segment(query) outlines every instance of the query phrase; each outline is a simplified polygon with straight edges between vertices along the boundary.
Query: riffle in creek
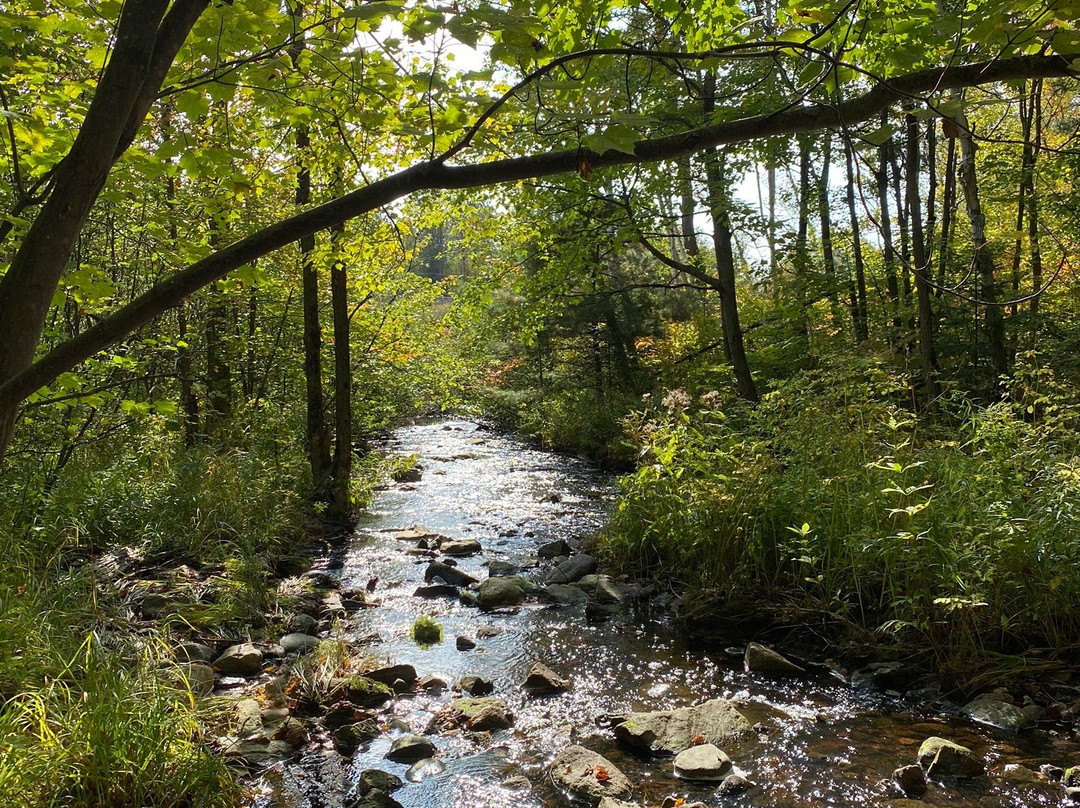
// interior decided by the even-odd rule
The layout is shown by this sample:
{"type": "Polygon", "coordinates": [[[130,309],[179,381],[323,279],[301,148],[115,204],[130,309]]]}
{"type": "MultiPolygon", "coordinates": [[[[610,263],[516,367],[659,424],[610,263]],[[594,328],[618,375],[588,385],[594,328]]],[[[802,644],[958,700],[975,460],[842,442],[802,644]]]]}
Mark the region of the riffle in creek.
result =
{"type": "Polygon", "coordinates": [[[587,615],[584,597],[559,606],[532,594],[517,608],[486,612],[453,598],[417,598],[430,558],[408,553],[416,544],[396,537],[413,525],[455,539],[477,539],[481,553],[455,559],[456,569],[483,581],[494,561],[503,575],[516,570],[539,587],[555,562],[536,558],[542,544],[563,538],[574,548],[602,527],[616,498],[615,480],[578,460],[533,449],[518,440],[460,420],[401,427],[383,447],[394,455],[416,455],[420,479],[387,487],[363,515],[338,570],[343,587],[372,588],[372,607],[352,613],[342,635],[384,664],[412,664],[420,677],[432,675],[452,684],[471,674],[489,680],[514,717],[511,727],[478,732],[433,729],[426,737],[436,746],[435,762],[414,768],[385,758],[394,740],[409,733],[424,735],[434,716],[460,693],[416,690],[398,695],[379,713],[380,734],[346,759],[328,743],[310,745],[297,760],[279,763],[257,776],[255,808],[336,808],[348,802],[361,772],[378,768],[406,781],[392,796],[404,808],[522,808],[596,804],[596,799],[578,802],[554,783],[550,764],[561,751],[576,744],[597,752],[625,774],[631,786],[625,802],[655,808],[671,798],[713,806],[1045,806],[1067,804],[1066,789],[1044,771],[1080,764],[1080,747],[1068,732],[1037,728],[1014,733],[996,731],[963,718],[925,711],[922,704],[857,686],[827,669],[796,679],[771,679],[745,672],[741,653],[697,649],[674,627],[651,613],[647,600],[587,615]],[[649,757],[620,745],[611,728],[613,715],[687,707],[720,697],[734,699],[756,727],[721,747],[752,786],[738,793],[722,794],[718,782],[695,782],[675,777],[672,757],[649,757]],[[894,770],[917,763],[920,743],[936,735],[969,747],[986,765],[986,775],[968,779],[934,778],[920,801],[909,800],[893,780],[894,770]],[[537,661],[570,683],[565,692],[533,697],[521,685],[537,661]],[[424,648],[414,642],[409,631],[419,615],[428,615],[442,627],[442,641],[424,648]]]}

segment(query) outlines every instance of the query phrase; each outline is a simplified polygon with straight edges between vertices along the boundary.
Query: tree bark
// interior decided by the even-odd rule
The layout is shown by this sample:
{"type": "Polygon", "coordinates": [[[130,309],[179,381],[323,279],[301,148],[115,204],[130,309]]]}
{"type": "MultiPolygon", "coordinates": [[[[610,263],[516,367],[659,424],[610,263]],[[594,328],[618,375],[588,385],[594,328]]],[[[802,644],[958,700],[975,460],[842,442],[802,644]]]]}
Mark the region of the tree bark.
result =
{"type": "MultiPolygon", "coordinates": [[[[334,342],[335,438],[331,474],[332,481],[329,513],[332,517],[340,521],[349,522],[352,516],[351,477],[353,451],[352,440],[352,384],[351,335],[348,299],[347,269],[343,260],[336,258],[331,270],[331,290],[334,342]]],[[[339,244],[344,229],[340,226],[335,228],[332,238],[335,244],[339,244]]]]}
{"type": "MultiPolygon", "coordinates": [[[[878,148],[879,164],[877,179],[880,212],[879,220],[882,242],[882,252],[887,293],[892,307],[893,342],[896,347],[902,346],[900,335],[902,324],[900,316],[900,296],[897,275],[897,263],[892,228],[891,213],[889,201],[889,149],[891,138],[878,148]]],[[[888,125],[888,115],[883,111],[881,121],[883,126],[888,125]]]]}
{"type": "Polygon", "coordinates": [[[829,189],[832,138],[831,132],[825,131],[821,154],[822,165],[819,177],[818,188],[818,201],[820,224],[820,233],[823,262],[823,267],[828,288],[827,293],[830,299],[835,300],[836,296],[835,283],[835,260],[832,239],[832,228],[829,189]]]}
{"type": "Polygon", "coordinates": [[[681,202],[681,228],[684,247],[691,262],[697,257],[700,251],[697,239],[694,219],[695,213],[695,203],[693,191],[691,158],[688,156],[677,161],[678,180],[681,202]]]}

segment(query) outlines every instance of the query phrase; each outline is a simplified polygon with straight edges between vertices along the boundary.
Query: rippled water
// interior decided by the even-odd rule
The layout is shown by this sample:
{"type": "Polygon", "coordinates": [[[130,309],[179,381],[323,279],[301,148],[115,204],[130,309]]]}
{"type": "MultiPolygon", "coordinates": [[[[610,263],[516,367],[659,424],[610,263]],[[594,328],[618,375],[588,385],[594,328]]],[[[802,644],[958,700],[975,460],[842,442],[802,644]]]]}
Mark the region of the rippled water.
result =
{"type": "MultiPolygon", "coordinates": [[[[612,479],[571,458],[536,451],[515,440],[461,420],[406,427],[396,432],[386,448],[395,454],[415,454],[424,471],[422,481],[383,490],[362,520],[349,548],[342,575],[345,585],[362,586],[375,576],[379,606],[354,615],[348,632],[355,639],[376,631],[382,639],[370,649],[389,663],[412,663],[420,675],[437,674],[449,682],[469,673],[489,678],[517,717],[514,728],[485,735],[432,736],[446,770],[419,783],[409,783],[393,796],[407,808],[524,808],[567,804],[548,779],[545,768],[557,751],[571,743],[583,743],[616,763],[636,785],[636,802],[654,807],[669,795],[716,805],[813,806],[905,805],[890,778],[894,768],[914,762],[919,742],[931,735],[942,735],[972,748],[992,765],[991,775],[960,787],[935,784],[919,805],[1026,806],[1063,804],[1064,792],[1059,784],[1010,780],[1002,772],[1005,763],[1070,765],[1080,762],[1080,750],[1069,739],[1039,730],[1013,737],[952,719],[915,712],[898,701],[854,689],[839,676],[825,671],[807,681],[779,684],[745,674],[738,654],[692,648],[683,636],[649,614],[631,612],[602,623],[586,622],[580,606],[556,608],[528,601],[516,615],[488,615],[453,601],[414,598],[428,561],[405,554],[412,545],[393,539],[393,530],[418,524],[454,538],[478,538],[486,551],[458,565],[478,578],[486,578],[485,560],[534,565],[537,546],[558,537],[575,544],[602,526],[615,497],[612,479]],[[756,786],[743,796],[719,797],[714,786],[693,785],[673,778],[670,760],[641,758],[621,750],[595,720],[604,714],[688,706],[724,694],[746,700],[771,731],[725,749],[756,786]],[[573,681],[571,692],[551,698],[525,699],[519,685],[536,659],[573,681]],[[410,625],[420,613],[433,616],[443,627],[444,642],[424,650],[409,638],[410,625]],[[478,649],[461,653],[454,644],[458,634],[475,638],[481,625],[501,630],[497,637],[478,639],[478,649]],[[501,785],[518,774],[532,782],[528,791],[501,785]]],[[[391,730],[347,762],[330,752],[313,752],[298,766],[280,767],[269,775],[262,804],[306,808],[335,805],[361,770],[377,767],[404,777],[407,767],[383,759],[398,730],[391,730]]],[[[452,694],[403,696],[387,709],[386,723],[397,716],[418,733],[452,694]]]]}

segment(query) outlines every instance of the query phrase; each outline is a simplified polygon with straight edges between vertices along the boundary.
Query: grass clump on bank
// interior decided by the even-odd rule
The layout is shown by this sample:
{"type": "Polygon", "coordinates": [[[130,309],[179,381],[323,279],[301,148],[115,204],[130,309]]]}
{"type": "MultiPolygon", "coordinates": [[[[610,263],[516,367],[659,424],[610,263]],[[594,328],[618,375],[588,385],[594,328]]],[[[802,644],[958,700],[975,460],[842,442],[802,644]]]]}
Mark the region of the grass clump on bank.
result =
{"type": "Polygon", "coordinates": [[[723,403],[717,394],[694,397],[678,389],[628,422],[643,458],[637,471],[623,480],[623,499],[606,534],[606,550],[636,572],[673,576],[695,594],[685,601],[702,610],[770,603],[794,622],[816,614],[876,633],[879,638],[932,649],[939,667],[1036,649],[1066,649],[1080,644],[1080,577],[1075,571],[1080,550],[1074,541],[1080,526],[1080,428],[1073,403],[1044,371],[1017,375],[1005,400],[985,407],[959,396],[941,401],[934,419],[913,414],[907,406],[908,389],[884,364],[869,360],[804,372],[778,386],[755,408],[723,403]]]}

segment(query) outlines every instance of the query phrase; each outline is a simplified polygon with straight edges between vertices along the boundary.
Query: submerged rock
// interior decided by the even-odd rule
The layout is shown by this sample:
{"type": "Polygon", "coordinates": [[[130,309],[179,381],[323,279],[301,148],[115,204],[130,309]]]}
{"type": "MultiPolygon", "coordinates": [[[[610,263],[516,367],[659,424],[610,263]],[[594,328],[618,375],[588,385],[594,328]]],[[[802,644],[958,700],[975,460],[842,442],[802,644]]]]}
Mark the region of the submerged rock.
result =
{"type": "Polygon", "coordinates": [[[583,603],[587,601],[588,595],[581,589],[573,585],[561,584],[549,584],[541,589],[541,597],[544,599],[561,606],[572,605],[583,603]]]}
{"type": "Polygon", "coordinates": [[[732,762],[726,753],[721,749],[713,744],[702,744],[688,748],[676,755],[674,762],[674,770],[675,776],[683,779],[701,781],[723,781],[732,770],[732,762]]]}
{"type": "Polygon", "coordinates": [[[455,642],[457,650],[462,651],[467,651],[475,649],[478,645],[475,641],[468,637],[462,635],[457,637],[455,642]]]}
{"type": "Polygon", "coordinates": [[[744,657],[744,664],[747,671],[753,673],[759,673],[772,676],[798,676],[805,673],[805,669],[793,663],[774,650],[758,643],[749,643],[746,649],[744,657]]]}
{"type": "Polygon", "coordinates": [[[970,749],[940,737],[932,736],[922,743],[918,752],[918,761],[930,777],[952,777],[973,778],[981,775],[985,772],[983,763],[970,749]]]}
{"type": "Polygon", "coordinates": [[[575,796],[599,800],[608,797],[620,799],[630,796],[631,786],[625,775],[611,762],[597,753],[580,746],[571,746],[559,751],[551,765],[551,776],[555,784],[565,789],[575,796]]]}
{"type": "Polygon", "coordinates": [[[460,593],[458,587],[448,584],[437,584],[419,587],[414,591],[413,596],[427,599],[448,598],[458,598],[460,593]]]}
{"type": "Polygon", "coordinates": [[[699,743],[719,744],[726,740],[751,734],[753,725],[739,710],[734,702],[726,699],[713,699],[696,706],[667,711],[658,711],[630,714],[625,721],[615,726],[614,733],[617,739],[631,748],[657,755],[674,755],[699,743]]]}
{"type": "Polygon", "coordinates": [[[410,782],[417,783],[422,782],[425,778],[438,775],[445,771],[446,765],[439,760],[432,758],[426,758],[417,761],[410,766],[406,772],[405,779],[410,782]]]}
{"type": "Polygon", "coordinates": [[[337,728],[332,735],[335,748],[342,756],[350,757],[366,742],[378,736],[379,730],[374,721],[368,720],[351,724],[347,724],[337,728]]]}
{"type": "Polygon", "coordinates": [[[568,690],[571,682],[560,677],[543,663],[538,661],[532,666],[521,688],[530,696],[554,695],[568,690]]]}

